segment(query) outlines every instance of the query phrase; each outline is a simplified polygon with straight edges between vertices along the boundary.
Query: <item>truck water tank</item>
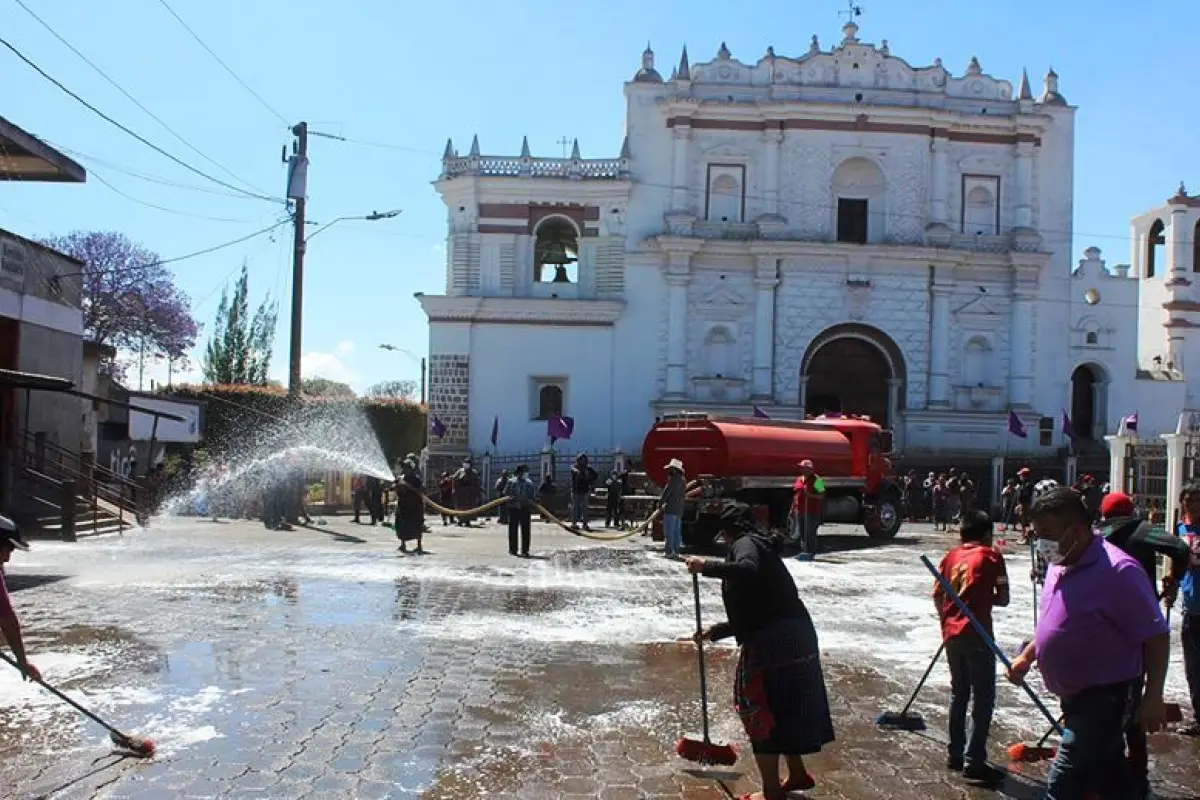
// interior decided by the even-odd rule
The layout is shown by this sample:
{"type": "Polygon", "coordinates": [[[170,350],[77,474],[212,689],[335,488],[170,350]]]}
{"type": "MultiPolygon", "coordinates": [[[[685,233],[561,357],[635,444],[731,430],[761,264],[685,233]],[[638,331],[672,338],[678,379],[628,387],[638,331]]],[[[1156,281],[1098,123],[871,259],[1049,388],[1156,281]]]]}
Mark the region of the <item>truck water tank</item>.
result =
{"type": "Polygon", "coordinates": [[[819,475],[848,476],[853,474],[854,462],[850,439],[833,426],[819,423],[757,423],[751,420],[680,420],[657,423],[648,433],[643,446],[643,465],[648,477],[660,486],[665,484],[665,465],[674,458],[680,460],[689,479],[703,475],[718,477],[779,477],[797,475],[801,460],[812,460],[819,475]]]}

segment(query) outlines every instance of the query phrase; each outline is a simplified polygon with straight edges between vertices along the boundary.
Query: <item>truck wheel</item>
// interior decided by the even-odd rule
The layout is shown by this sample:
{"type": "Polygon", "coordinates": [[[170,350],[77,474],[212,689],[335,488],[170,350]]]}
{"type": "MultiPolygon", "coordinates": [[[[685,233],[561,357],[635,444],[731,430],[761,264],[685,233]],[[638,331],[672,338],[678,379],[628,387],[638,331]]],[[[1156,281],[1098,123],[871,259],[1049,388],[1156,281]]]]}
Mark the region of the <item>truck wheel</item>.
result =
{"type": "Polygon", "coordinates": [[[900,504],[900,498],[894,494],[887,494],[880,497],[877,503],[867,515],[864,524],[870,538],[887,540],[895,537],[901,527],[900,504]]]}

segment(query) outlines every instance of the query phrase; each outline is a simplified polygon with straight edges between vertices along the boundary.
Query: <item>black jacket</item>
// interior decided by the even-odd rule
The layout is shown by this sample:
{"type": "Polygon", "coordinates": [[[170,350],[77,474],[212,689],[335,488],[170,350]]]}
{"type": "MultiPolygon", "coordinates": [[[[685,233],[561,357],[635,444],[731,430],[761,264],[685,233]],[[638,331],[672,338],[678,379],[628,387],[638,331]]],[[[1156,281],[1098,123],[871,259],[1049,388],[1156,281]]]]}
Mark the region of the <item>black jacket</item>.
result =
{"type": "Polygon", "coordinates": [[[1136,559],[1142,566],[1153,583],[1157,586],[1157,555],[1161,554],[1169,557],[1172,563],[1171,576],[1178,583],[1187,571],[1190,553],[1187,544],[1179,537],[1167,532],[1156,531],[1148,522],[1136,517],[1106,519],[1098,528],[1107,541],[1136,559]]]}
{"type": "Polygon", "coordinates": [[[782,559],[765,538],[754,534],[745,534],[736,539],[731,546],[725,562],[707,561],[702,575],[722,579],[722,596],[728,620],[713,626],[711,638],[715,641],[733,635],[740,643],[750,634],[776,620],[787,618],[808,618],[808,612],[798,595],[795,584],[782,559]]]}

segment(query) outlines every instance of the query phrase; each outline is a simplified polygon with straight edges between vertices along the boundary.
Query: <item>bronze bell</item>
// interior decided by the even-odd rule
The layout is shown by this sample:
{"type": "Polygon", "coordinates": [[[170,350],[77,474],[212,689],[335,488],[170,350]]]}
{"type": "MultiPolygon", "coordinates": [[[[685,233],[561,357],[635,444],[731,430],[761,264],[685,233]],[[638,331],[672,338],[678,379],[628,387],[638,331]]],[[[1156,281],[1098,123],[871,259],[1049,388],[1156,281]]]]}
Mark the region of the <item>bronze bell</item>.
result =
{"type": "Polygon", "coordinates": [[[557,239],[550,240],[540,240],[537,245],[536,262],[541,264],[564,265],[577,260],[569,255],[563,242],[557,239]]]}

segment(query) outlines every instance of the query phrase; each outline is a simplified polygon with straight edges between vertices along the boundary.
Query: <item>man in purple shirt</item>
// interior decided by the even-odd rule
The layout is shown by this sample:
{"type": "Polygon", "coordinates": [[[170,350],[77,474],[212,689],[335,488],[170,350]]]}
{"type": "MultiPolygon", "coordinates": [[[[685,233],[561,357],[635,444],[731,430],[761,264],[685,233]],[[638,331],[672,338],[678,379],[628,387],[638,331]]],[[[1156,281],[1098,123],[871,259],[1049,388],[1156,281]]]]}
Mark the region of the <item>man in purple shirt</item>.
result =
{"type": "Polygon", "coordinates": [[[1046,687],[1062,700],[1064,735],[1049,774],[1047,800],[1077,800],[1093,793],[1102,798],[1144,798],[1146,787],[1137,785],[1124,755],[1124,731],[1130,721],[1139,719],[1147,734],[1160,730],[1164,715],[1163,692],[1169,653],[1169,630],[1143,569],[1136,560],[1092,532],[1091,514],[1080,495],[1067,487],[1058,487],[1037,498],[1029,512],[1040,554],[1049,565],[1035,638],[1014,662],[1007,676],[1012,683],[1021,683],[1034,663],[1038,662],[1046,687]]]}
{"type": "Polygon", "coordinates": [[[14,659],[20,666],[25,679],[41,680],[41,673],[27,659],[20,624],[15,612],[4,580],[2,565],[7,563],[15,549],[28,550],[28,545],[24,540],[14,522],[6,516],[0,515],[0,631],[12,652],[14,659]]]}

